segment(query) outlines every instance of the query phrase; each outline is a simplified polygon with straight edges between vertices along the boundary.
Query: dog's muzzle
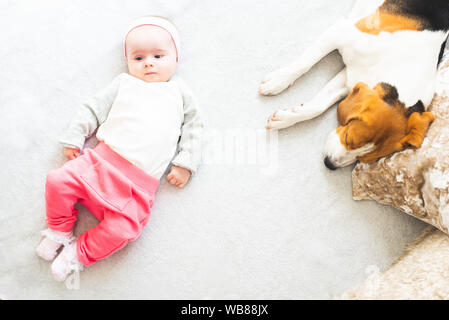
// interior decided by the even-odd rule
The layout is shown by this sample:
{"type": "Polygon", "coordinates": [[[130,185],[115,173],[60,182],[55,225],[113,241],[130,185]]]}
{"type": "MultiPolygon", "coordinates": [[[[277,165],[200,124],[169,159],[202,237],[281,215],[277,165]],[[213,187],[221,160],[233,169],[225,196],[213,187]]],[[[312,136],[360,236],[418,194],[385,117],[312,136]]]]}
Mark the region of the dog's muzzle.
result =
{"type": "Polygon", "coordinates": [[[333,171],[337,169],[337,167],[330,161],[329,157],[326,156],[324,160],[324,163],[327,168],[333,171]]]}

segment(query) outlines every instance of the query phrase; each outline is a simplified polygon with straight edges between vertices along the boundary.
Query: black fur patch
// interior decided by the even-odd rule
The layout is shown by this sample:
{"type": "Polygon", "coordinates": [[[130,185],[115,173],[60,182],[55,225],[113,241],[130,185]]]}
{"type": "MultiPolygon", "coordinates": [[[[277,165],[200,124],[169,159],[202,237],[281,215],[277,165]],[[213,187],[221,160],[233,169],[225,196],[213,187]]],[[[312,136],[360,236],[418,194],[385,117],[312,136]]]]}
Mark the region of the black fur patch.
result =
{"type": "Polygon", "coordinates": [[[380,7],[387,12],[412,18],[420,21],[423,28],[423,30],[429,30],[433,31],[444,30],[444,31],[449,30],[449,0],[385,0],[384,4],[380,7]]]}
{"type": "Polygon", "coordinates": [[[424,112],[425,110],[424,106],[421,100],[419,100],[414,106],[407,108],[406,115],[408,117],[410,117],[412,113],[419,112],[420,114],[424,112]]]}
{"type": "Polygon", "coordinates": [[[380,85],[383,90],[384,90],[385,94],[382,99],[386,102],[391,105],[394,105],[396,101],[397,101],[399,97],[397,89],[393,86],[387,83],[381,83],[380,85]]]}
{"type": "Polygon", "coordinates": [[[442,44],[439,55],[438,63],[437,65],[438,67],[440,63],[441,63],[445,49],[447,40],[449,39],[449,36],[442,44]]]}

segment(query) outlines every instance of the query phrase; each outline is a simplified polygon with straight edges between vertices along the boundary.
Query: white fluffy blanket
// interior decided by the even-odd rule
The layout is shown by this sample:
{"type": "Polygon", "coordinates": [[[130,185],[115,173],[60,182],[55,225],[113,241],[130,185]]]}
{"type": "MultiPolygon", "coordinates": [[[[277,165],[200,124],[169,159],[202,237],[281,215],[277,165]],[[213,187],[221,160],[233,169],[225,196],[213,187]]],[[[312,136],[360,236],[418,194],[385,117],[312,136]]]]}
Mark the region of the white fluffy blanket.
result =
{"type": "MultiPolygon", "coordinates": [[[[288,63],[307,48],[327,27],[350,11],[353,0],[284,0],[226,0],[153,0],[38,0],[1,0],[0,5],[0,58],[0,140],[1,144],[0,163],[2,175],[0,182],[0,295],[13,299],[269,299],[332,298],[365,278],[365,270],[372,264],[384,270],[400,253],[404,245],[418,235],[424,224],[394,209],[371,202],[356,202],[352,200],[351,168],[332,173],[323,166],[322,151],[328,134],[337,124],[335,108],[319,118],[279,132],[277,148],[273,143],[275,170],[269,174],[263,161],[227,161],[211,155],[235,155],[235,148],[224,151],[223,137],[236,132],[251,139],[249,148],[255,146],[253,134],[263,134],[266,117],[276,109],[292,106],[308,100],[343,67],[339,54],[333,53],[280,97],[266,98],[257,95],[259,81],[269,72],[288,63]],[[122,53],[122,30],[131,19],[148,14],[167,16],[179,27],[184,46],[184,56],[178,72],[188,83],[198,96],[209,133],[208,161],[184,190],[179,190],[162,181],[149,223],[139,239],[111,257],[85,270],[69,284],[55,282],[51,276],[48,262],[38,259],[34,252],[44,225],[44,184],[47,171],[62,165],[66,161],[57,141],[80,104],[125,69],[122,53]]],[[[98,223],[82,207],[76,234],[98,223]]]]}

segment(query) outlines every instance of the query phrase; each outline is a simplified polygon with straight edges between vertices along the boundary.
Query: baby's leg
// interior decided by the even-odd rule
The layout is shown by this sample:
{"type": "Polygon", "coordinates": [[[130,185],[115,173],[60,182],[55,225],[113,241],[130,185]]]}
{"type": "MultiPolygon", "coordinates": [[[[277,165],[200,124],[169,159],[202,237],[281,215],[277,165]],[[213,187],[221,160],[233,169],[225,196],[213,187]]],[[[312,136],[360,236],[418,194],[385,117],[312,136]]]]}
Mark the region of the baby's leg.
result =
{"type": "Polygon", "coordinates": [[[122,248],[129,242],[137,239],[141,233],[148,220],[150,213],[149,209],[143,208],[138,202],[132,199],[122,212],[105,209],[103,219],[97,226],[88,230],[78,238],[77,245],[77,253],[78,259],[82,262],[84,266],[89,266],[95,263],[99,260],[106,258],[122,248]]]}
{"type": "MultiPolygon", "coordinates": [[[[60,255],[54,261],[51,266],[51,270],[54,277],[57,281],[64,281],[72,271],[81,271],[85,266],[89,266],[100,260],[105,258],[122,248],[130,241],[136,240],[141,233],[149,218],[149,209],[144,209],[147,205],[142,206],[136,199],[132,199],[128,204],[123,211],[117,211],[106,208],[96,208],[97,212],[102,212],[102,218],[100,223],[87,231],[80,236],[77,241],[65,246],[60,255]]],[[[86,207],[93,208],[95,205],[93,201],[86,200],[86,207]]]]}
{"type": "MultiPolygon", "coordinates": [[[[79,176],[83,173],[74,171],[81,168],[70,166],[64,166],[60,168],[50,171],[46,179],[45,191],[46,209],[46,223],[49,228],[56,231],[69,232],[73,229],[78,211],[74,207],[80,198],[86,198],[86,193],[79,180],[79,176]]],[[[79,159],[71,160],[72,161],[76,161],[79,159]]]]}
{"type": "Polygon", "coordinates": [[[40,257],[46,260],[53,260],[57,254],[57,250],[62,246],[66,246],[71,243],[74,239],[72,231],[76,218],[77,211],[74,207],[75,203],[80,199],[84,199],[87,195],[79,179],[79,175],[89,167],[89,160],[83,156],[70,161],[60,168],[50,171],[46,178],[45,192],[46,206],[46,213],[47,217],[46,221],[48,228],[41,233],[45,237],[38,246],[36,252],[40,257]]]}
{"type": "Polygon", "coordinates": [[[74,271],[78,272],[83,270],[83,266],[77,257],[76,252],[76,242],[72,242],[72,243],[64,247],[60,254],[51,265],[51,270],[55,280],[60,281],[64,281],[71,272],[74,271]]]}
{"type": "Polygon", "coordinates": [[[62,245],[66,246],[70,244],[74,239],[72,231],[68,232],[55,231],[50,229],[47,229],[41,232],[44,237],[40,244],[38,246],[36,250],[37,255],[45,260],[50,261],[54,259],[57,255],[57,251],[62,245]]]}

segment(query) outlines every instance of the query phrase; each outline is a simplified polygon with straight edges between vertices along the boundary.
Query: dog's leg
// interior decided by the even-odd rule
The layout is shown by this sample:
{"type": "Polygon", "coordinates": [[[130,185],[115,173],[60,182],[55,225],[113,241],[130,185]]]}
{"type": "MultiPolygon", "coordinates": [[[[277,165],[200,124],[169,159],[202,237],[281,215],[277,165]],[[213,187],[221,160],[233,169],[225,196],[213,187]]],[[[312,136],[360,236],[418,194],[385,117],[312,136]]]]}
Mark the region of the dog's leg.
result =
{"type": "Polygon", "coordinates": [[[343,20],[336,23],[319,37],[318,41],[314,45],[307,49],[305,53],[294,63],[287,67],[278,70],[268,74],[260,86],[259,94],[266,95],[274,95],[278,94],[293,84],[293,82],[305,73],[315,64],[332,51],[338,48],[338,42],[344,32],[344,27],[346,24],[346,20],[343,20]]]}
{"type": "Polygon", "coordinates": [[[281,129],[289,127],[299,122],[315,118],[324,112],[329,108],[349,94],[349,90],[346,86],[346,67],[326,85],[310,102],[295,108],[280,110],[271,115],[267,122],[266,129],[281,129]]]}

